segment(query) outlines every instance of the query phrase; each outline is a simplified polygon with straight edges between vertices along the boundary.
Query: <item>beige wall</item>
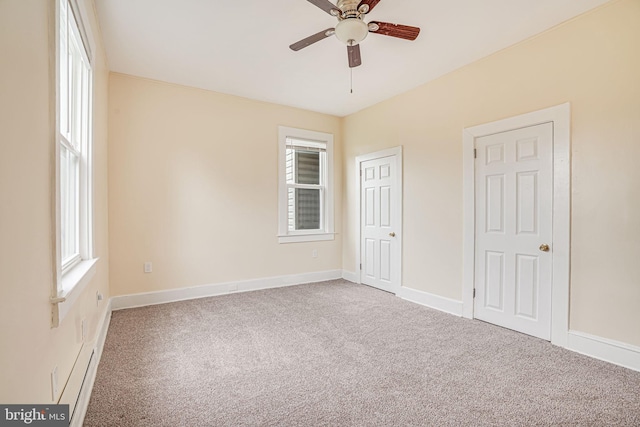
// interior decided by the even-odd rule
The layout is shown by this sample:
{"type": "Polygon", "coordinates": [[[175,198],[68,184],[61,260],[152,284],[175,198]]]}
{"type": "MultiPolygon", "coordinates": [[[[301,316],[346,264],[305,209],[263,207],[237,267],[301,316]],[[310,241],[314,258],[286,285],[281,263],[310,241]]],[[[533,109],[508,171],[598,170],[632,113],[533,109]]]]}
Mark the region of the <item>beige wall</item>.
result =
{"type": "Polygon", "coordinates": [[[333,241],[308,243],[277,244],[277,151],[278,125],[282,125],[331,133],[335,136],[336,232],[341,230],[341,120],[335,117],[201,90],[111,73],[109,115],[109,198],[111,291],[113,295],[120,295],[320,271],[341,269],[342,245],[340,235],[333,241]],[[153,261],[153,273],[142,273],[145,261],[153,261]],[[312,258],[313,249],[318,250],[318,258],[312,258]]]}
{"type": "Polygon", "coordinates": [[[354,165],[355,156],[387,147],[404,145],[404,286],[458,300],[462,300],[462,129],[468,127],[568,102],[572,109],[572,238],[570,323],[572,329],[640,346],[640,190],[640,75],[640,2],[636,0],[614,2],[518,45],[477,62],[416,89],[346,118],[344,122],[344,232],[343,267],[355,272],[355,244],[354,237],[356,204],[354,165]]]}
{"type": "Polygon", "coordinates": [[[387,147],[404,145],[404,286],[455,299],[461,299],[462,251],[462,194],[461,129],[566,102],[572,103],[572,239],[571,328],[640,346],[640,245],[640,169],[634,164],[640,156],[640,1],[621,0],[405,94],[348,117],[338,118],[204,91],[109,73],[98,35],[95,91],[95,247],[100,258],[96,275],[60,328],[51,328],[49,298],[53,284],[53,119],[50,101],[55,91],[51,81],[49,53],[53,2],[46,0],[1,0],[0,7],[0,127],[2,131],[0,165],[0,290],[0,403],[51,402],[50,373],[57,365],[60,384],[65,384],[81,346],[80,323],[86,317],[90,328],[86,346],[91,344],[106,307],[104,302],[96,307],[95,292],[118,295],[333,269],[355,270],[355,156],[387,147]],[[277,125],[283,125],[334,133],[336,145],[336,241],[278,245],[277,241],[277,125]],[[143,274],[142,263],[153,261],[154,273],[143,274]]]}
{"type": "Polygon", "coordinates": [[[108,268],[106,123],[107,79],[106,63],[100,45],[96,62],[95,101],[95,252],[100,257],[96,274],[68,316],[58,328],[51,328],[51,307],[49,300],[53,286],[53,237],[55,229],[52,218],[54,151],[54,125],[50,101],[55,89],[51,84],[49,48],[55,2],[44,0],[1,0],[0,9],[0,127],[2,131],[0,163],[0,288],[3,294],[0,303],[0,403],[52,403],[50,375],[54,367],[58,367],[60,395],[82,346],[80,325],[83,318],[88,320],[89,332],[85,345],[92,345],[98,324],[104,318],[105,302],[96,307],[95,294],[98,290],[108,298],[108,268]]]}

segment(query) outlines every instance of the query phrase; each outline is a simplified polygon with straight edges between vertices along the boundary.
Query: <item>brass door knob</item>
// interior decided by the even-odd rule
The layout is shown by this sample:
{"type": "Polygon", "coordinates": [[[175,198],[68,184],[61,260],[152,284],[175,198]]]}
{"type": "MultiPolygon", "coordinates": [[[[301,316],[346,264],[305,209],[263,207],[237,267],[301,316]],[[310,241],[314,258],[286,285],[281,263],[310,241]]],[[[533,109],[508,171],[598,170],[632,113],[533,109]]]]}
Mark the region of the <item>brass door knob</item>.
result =
{"type": "Polygon", "coordinates": [[[539,250],[545,252],[549,252],[550,248],[549,245],[545,244],[541,244],[539,248],[539,250]]]}
{"type": "Polygon", "coordinates": [[[395,232],[392,232],[390,233],[389,234],[390,237],[395,237],[396,233],[395,235],[395,232]]]}

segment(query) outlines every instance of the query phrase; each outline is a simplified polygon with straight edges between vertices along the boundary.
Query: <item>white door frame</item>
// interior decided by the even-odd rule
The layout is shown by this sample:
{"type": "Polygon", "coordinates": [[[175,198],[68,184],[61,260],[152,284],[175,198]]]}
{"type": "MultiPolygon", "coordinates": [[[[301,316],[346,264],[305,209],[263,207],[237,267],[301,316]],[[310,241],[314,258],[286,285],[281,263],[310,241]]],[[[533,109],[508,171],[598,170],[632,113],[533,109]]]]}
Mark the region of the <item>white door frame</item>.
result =
{"type": "Polygon", "coordinates": [[[360,173],[361,167],[361,163],[371,160],[387,157],[396,156],[396,180],[399,190],[397,195],[398,199],[398,223],[396,239],[398,244],[399,255],[396,266],[398,273],[398,281],[396,291],[399,291],[402,285],[402,253],[403,231],[402,227],[403,211],[403,184],[402,180],[403,172],[403,154],[402,146],[398,146],[391,148],[358,156],[355,158],[356,168],[356,191],[358,199],[356,216],[357,220],[356,235],[356,277],[358,285],[362,283],[361,279],[362,271],[360,267],[361,259],[361,229],[362,225],[361,220],[361,178],[360,173]]]}
{"type": "Polygon", "coordinates": [[[463,317],[473,318],[474,303],[473,298],[475,267],[475,178],[474,151],[476,138],[543,123],[553,123],[553,227],[551,343],[564,347],[568,346],[569,316],[570,253],[570,103],[565,103],[557,106],[481,125],[465,128],[463,132],[463,284],[462,288],[463,300],[463,317]]]}

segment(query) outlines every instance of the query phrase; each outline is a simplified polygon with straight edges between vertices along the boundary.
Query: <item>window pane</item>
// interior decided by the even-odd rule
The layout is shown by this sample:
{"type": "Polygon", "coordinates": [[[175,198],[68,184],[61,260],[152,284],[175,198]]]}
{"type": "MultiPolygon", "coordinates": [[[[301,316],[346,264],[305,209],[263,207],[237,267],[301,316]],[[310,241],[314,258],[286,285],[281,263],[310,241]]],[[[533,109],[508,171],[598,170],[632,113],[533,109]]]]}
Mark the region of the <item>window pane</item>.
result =
{"type": "Polygon", "coordinates": [[[288,230],[291,231],[296,230],[295,216],[295,209],[296,205],[295,198],[295,189],[289,187],[287,197],[287,222],[288,230]]]}
{"type": "Polygon", "coordinates": [[[287,218],[288,222],[288,228],[290,231],[301,230],[317,230],[321,229],[321,189],[310,189],[288,188],[287,218]]]}
{"type": "Polygon", "coordinates": [[[68,108],[69,90],[69,79],[68,68],[70,60],[68,53],[68,34],[69,30],[68,15],[68,4],[66,0],[60,1],[60,11],[59,58],[59,94],[60,132],[68,139],[71,137],[69,135],[70,131],[68,108]]]}
{"type": "Polygon", "coordinates": [[[61,256],[63,265],[79,253],[79,242],[78,229],[79,209],[78,198],[79,188],[78,184],[79,172],[79,160],[77,156],[63,146],[60,146],[60,193],[61,227],[61,256]]]}
{"type": "Polygon", "coordinates": [[[81,50],[80,40],[78,40],[76,32],[70,32],[70,46],[69,44],[70,64],[69,70],[70,76],[70,86],[69,113],[71,117],[71,129],[70,142],[76,150],[80,151],[82,146],[83,128],[83,117],[87,107],[83,99],[86,95],[86,91],[84,88],[84,82],[85,66],[81,50]]]}
{"type": "Polygon", "coordinates": [[[301,184],[305,184],[320,185],[320,152],[312,152],[296,150],[296,162],[295,175],[296,183],[301,184]]]}
{"type": "Polygon", "coordinates": [[[295,220],[296,230],[315,230],[320,229],[320,221],[321,217],[320,213],[321,209],[320,196],[320,189],[301,189],[297,188],[295,191],[295,220]]]}
{"type": "Polygon", "coordinates": [[[285,173],[286,183],[291,184],[295,183],[294,179],[295,173],[294,175],[295,165],[295,149],[291,148],[287,148],[285,158],[285,173]]]}

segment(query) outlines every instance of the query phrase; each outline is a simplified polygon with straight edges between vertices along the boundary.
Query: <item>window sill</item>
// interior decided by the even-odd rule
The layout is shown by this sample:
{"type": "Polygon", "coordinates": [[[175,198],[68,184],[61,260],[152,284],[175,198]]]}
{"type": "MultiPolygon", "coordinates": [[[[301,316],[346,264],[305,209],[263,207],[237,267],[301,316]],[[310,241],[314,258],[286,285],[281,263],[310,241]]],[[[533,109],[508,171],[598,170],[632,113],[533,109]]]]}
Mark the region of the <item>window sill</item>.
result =
{"type": "Polygon", "coordinates": [[[310,233],[308,234],[299,234],[283,235],[279,235],[278,238],[279,243],[293,243],[304,242],[327,241],[334,240],[335,233],[310,233]]]}
{"type": "Polygon", "coordinates": [[[54,306],[54,326],[58,326],[69,312],[95,274],[96,270],[96,265],[99,258],[95,258],[90,260],[84,260],[80,262],[63,275],[62,279],[61,288],[56,297],[51,297],[51,302],[54,306]]]}

